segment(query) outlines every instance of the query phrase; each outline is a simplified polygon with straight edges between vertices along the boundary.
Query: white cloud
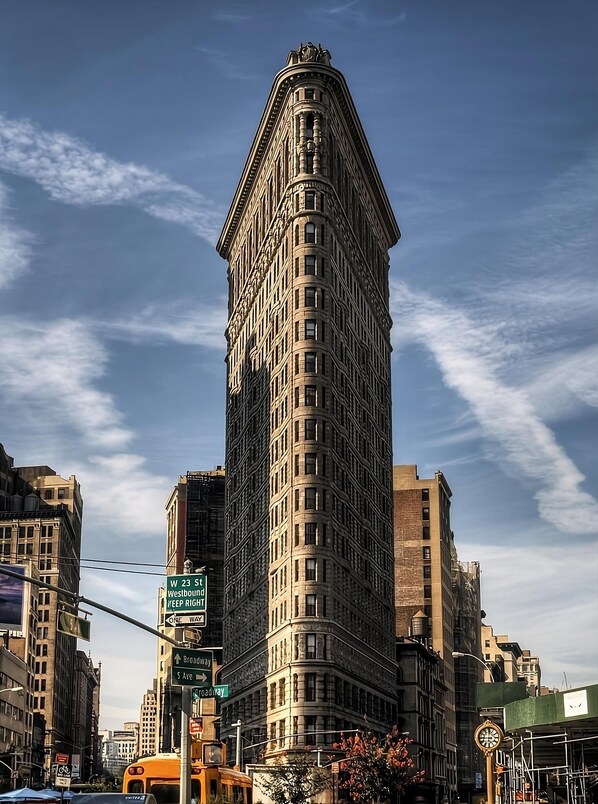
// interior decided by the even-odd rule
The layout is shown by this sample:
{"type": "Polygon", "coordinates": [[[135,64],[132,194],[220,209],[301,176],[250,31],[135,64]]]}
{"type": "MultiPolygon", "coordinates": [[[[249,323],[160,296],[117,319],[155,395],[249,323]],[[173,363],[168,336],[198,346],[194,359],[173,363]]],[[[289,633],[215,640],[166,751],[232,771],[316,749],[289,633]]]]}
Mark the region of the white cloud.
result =
{"type": "Polygon", "coordinates": [[[0,289],[7,286],[19,276],[23,274],[28,268],[31,253],[30,244],[31,238],[29,234],[14,224],[11,220],[8,201],[8,189],[0,182],[0,289]]]}
{"type": "Polygon", "coordinates": [[[521,536],[522,545],[480,543],[467,545],[467,552],[480,562],[482,573],[482,606],[487,615],[485,622],[492,625],[495,633],[507,634],[524,648],[540,656],[544,684],[562,687],[563,672],[572,686],[586,684],[595,679],[597,657],[595,640],[589,652],[588,634],[594,633],[598,582],[598,565],[595,547],[568,542],[566,551],[560,546],[531,546],[525,543],[527,533],[523,532],[521,536]],[[559,632],[559,639],[555,640],[555,622],[567,622],[567,627],[559,632]]]}
{"type": "Polygon", "coordinates": [[[140,314],[113,321],[95,323],[100,329],[117,337],[137,343],[145,341],[170,341],[180,344],[225,349],[224,333],[227,321],[227,301],[223,298],[209,308],[199,304],[175,302],[164,305],[153,304],[146,307],[140,314]]]}
{"type": "Polygon", "coordinates": [[[63,132],[45,132],[27,120],[11,120],[0,114],[0,168],[18,175],[28,177],[42,186],[53,199],[80,206],[118,204],[131,204],[158,218],[187,226],[213,245],[217,237],[223,220],[223,213],[199,193],[157,172],[133,163],[120,163],[90,148],[86,143],[63,132]]]}
{"type": "Polygon", "coordinates": [[[531,479],[537,487],[536,496],[540,516],[566,533],[594,533],[598,512],[596,500],[581,488],[585,478],[557,442],[552,432],[543,422],[524,391],[507,385],[499,376],[496,366],[509,351],[510,345],[498,336],[498,328],[482,327],[467,316],[421,294],[413,293],[402,282],[393,285],[392,306],[399,341],[414,340],[426,346],[433,355],[443,375],[445,383],[467,402],[473,415],[479,423],[484,436],[500,446],[502,461],[520,476],[531,479]]]}
{"type": "Polygon", "coordinates": [[[94,387],[94,383],[103,375],[107,355],[102,345],[82,322],[65,319],[47,323],[36,323],[10,317],[0,318],[0,395],[21,406],[25,414],[42,416],[48,428],[73,428],[86,445],[110,449],[121,448],[132,438],[132,433],[122,425],[122,416],[116,407],[111,395],[94,387]]]}
{"type": "Polygon", "coordinates": [[[86,520],[92,524],[95,532],[119,533],[124,540],[141,536],[163,534],[165,526],[165,504],[176,480],[153,474],[146,467],[146,459],[136,454],[115,453],[111,455],[90,455],[84,463],[74,465],[74,471],[84,491],[86,520]]]}

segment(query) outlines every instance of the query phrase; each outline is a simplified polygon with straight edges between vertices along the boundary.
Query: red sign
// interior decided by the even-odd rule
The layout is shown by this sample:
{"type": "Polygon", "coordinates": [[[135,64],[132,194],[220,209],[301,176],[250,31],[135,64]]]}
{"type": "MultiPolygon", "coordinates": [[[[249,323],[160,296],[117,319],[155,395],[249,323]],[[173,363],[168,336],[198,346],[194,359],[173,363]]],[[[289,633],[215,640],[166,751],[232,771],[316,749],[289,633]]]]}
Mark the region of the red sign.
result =
{"type": "Polygon", "coordinates": [[[56,753],[55,756],[55,762],[58,764],[68,764],[70,758],[68,754],[56,753]]]}
{"type": "Polygon", "coordinates": [[[203,725],[201,716],[195,718],[191,718],[189,722],[189,730],[191,734],[201,734],[203,731],[203,725]]]}

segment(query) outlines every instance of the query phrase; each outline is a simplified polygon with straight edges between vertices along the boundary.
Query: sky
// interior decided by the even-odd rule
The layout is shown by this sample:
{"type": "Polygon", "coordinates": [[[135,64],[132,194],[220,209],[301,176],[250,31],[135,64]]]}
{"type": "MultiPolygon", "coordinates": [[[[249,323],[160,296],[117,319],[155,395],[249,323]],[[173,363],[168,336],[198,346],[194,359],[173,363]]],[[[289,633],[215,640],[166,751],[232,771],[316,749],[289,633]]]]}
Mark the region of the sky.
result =
{"type": "MultiPolygon", "coordinates": [[[[17,465],[48,464],[61,476],[77,475],[84,500],[81,594],[154,627],[165,558],[165,503],[180,474],[224,464],[226,265],[214,248],[273,81],[291,49],[310,40],[327,48],[349,86],[403,236],[391,252],[394,463],[417,464],[422,479],[442,469],[452,490],[452,525],[460,561],[480,561],[485,622],[540,657],[544,684],[564,689],[598,681],[597,457],[598,355],[597,337],[598,3],[578,0],[394,0],[219,1],[185,0],[22,0],[0,5],[0,440],[17,465]]],[[[156,638],[97,611],[92,615],[91,642],[78,644],[102,667],[101,728],[113,729],[138,718],[141,699],[156,673],[156,638]]]]}

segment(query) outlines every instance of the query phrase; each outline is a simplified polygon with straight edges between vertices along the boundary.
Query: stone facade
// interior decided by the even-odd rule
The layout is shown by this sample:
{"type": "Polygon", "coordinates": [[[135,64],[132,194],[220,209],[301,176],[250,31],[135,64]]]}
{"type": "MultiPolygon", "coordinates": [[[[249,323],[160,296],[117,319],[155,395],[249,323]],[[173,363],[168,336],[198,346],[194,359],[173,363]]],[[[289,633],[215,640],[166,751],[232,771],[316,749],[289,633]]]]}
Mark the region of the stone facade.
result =
{"type": "Polygon", "coordinates": [[[332,743],[340,730],[367,723],[375,731],[386,731],[396,718],[394,641],[390,383],[389,249],[401,236],[343,76],[330,66],[330,53],[309,43],[290,53],[287,67],[277,74],[217,247],[229,264],[228,379],[226,464],[227,474],[223,682],[230,685],[231,697],[222,710],[222,736],[233,735],[232,723],[241,719],[245,737],[254,742],[269,738],[265,753],[305,744],[332,743]]]}
{"type": "MultiPolygon", "coordinates": [[[[13,461],[0,446],[0,559],[7,563],[31,563],[39,574],[40,580],[74,593],[78,592],[79,586],[82,514],[83,505],[79,484],[74,475],[64,479],[48,466],[13,467],[13,461]]],[[[75,669],[76,641],[73,637],[57,631],[58,596],[56,592],[38,588],[35,616],[35,637],[27,634],[22,656],[32,670],[32,709],[44,717],[46,725],[46,745],[72,754],[74,734],[75,669]]],[[[52,756],[48,751],[46,760],[48,768],[52,756]]]]}

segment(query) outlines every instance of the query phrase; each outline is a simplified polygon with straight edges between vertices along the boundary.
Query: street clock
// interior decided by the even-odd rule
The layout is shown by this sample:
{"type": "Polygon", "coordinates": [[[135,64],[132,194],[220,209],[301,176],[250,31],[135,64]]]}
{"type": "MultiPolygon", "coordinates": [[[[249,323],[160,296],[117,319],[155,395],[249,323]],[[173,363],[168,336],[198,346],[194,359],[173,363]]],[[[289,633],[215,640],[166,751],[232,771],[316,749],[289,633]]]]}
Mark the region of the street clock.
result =
{"type": "Polygon", "coordinates": [[[476,728],[474,735],[474,739],[477,745],[484,753],[488,754],[497,750],[503,741],[504,736],[500,727],[489,719],[476,728]]]}

